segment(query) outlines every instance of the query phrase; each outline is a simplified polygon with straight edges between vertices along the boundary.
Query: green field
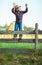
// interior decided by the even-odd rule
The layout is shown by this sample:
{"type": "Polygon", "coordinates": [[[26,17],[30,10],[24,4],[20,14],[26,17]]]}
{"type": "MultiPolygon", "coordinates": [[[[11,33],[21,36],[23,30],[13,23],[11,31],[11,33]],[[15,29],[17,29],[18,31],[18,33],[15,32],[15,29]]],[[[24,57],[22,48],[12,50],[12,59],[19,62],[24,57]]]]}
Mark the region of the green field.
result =
{"type": "MultiPolygon", "coordinates": [[[[35,48],[35,44],[31,43],[0,43],[0,48],[21,48],[19,49],[23,48],[22,49],[26,48],[27,49],[31,49],[35,48]]],[[[38,48],[41,49],[42,49],[42,43],[40,43],[39,45],[38,43],[38,48]]]]}

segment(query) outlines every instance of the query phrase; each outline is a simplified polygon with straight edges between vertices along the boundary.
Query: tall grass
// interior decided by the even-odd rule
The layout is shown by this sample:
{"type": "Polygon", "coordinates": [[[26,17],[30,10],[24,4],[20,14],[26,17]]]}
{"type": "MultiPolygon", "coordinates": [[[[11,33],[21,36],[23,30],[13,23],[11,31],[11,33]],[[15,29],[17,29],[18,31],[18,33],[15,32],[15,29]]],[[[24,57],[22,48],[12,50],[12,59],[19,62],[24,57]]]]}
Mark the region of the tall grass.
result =
{"type": "Polygon", "coordinates": [[[38,53],[34,54],[36,53],[33,51],[25,53],[0,53],[0,65],[42,65],[42,50],[38,50],[38,53]]]}

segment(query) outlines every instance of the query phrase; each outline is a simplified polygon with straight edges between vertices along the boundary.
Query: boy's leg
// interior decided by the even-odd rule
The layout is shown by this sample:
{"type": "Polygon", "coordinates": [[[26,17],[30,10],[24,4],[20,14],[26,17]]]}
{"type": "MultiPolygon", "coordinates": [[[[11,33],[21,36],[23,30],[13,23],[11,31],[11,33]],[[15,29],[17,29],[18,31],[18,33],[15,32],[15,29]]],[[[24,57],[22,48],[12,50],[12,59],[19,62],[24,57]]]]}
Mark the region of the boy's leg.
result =
{"type": "MultiPolygon", "coordinates": [[[[15,27],[14,31],[18,31],[18,23],[15,23],[15,27]]],[[[14,34],[14,37],[18,36],[16,35],[18,34],[14,34]]]]}
{"type": "MultiPolygon", "coordinates": [[[[22,31],[22,22],[20,22],[19,25],[19,31],[22,31]]],[[[20,33],[19,38],[22,39],[22,34],[21,35],[20,33]]]]}

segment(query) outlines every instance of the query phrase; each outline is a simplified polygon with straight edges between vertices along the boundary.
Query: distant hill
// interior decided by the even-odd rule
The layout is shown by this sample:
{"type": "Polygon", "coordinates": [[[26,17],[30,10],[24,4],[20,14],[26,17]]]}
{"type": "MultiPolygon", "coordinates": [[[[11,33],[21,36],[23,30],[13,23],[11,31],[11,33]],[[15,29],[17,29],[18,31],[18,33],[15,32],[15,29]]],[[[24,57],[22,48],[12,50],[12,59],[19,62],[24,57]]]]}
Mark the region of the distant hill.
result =
{"type": "Polygon", "coordinates": [[[5,26],[0,26],[0,30],[6,30],[8,26],[6,23],[5,26]]]}
{"type": "Polygon", "coordinates": [[[34,30],[34,28],[23,26],[25,27],[23,27],[25,31],[30,31],[34,30]]]}

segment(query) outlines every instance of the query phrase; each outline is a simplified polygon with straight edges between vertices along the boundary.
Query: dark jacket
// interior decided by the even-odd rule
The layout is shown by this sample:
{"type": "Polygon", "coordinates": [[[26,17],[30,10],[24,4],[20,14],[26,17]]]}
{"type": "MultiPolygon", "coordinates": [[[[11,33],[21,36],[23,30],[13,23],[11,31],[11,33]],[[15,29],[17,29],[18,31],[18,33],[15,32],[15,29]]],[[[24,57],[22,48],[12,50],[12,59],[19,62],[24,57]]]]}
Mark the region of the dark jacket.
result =
{"type": "Polygon", "coordinates": [[[22,11],[16,12],[14,9],[13,7],[12,12],[13,13],[16,15],[16,22],[19,22],[17,23],[22,22],[23,14],[25,14],[28,10],[28,9],[27,7],[25,11],[22,11]]]}

